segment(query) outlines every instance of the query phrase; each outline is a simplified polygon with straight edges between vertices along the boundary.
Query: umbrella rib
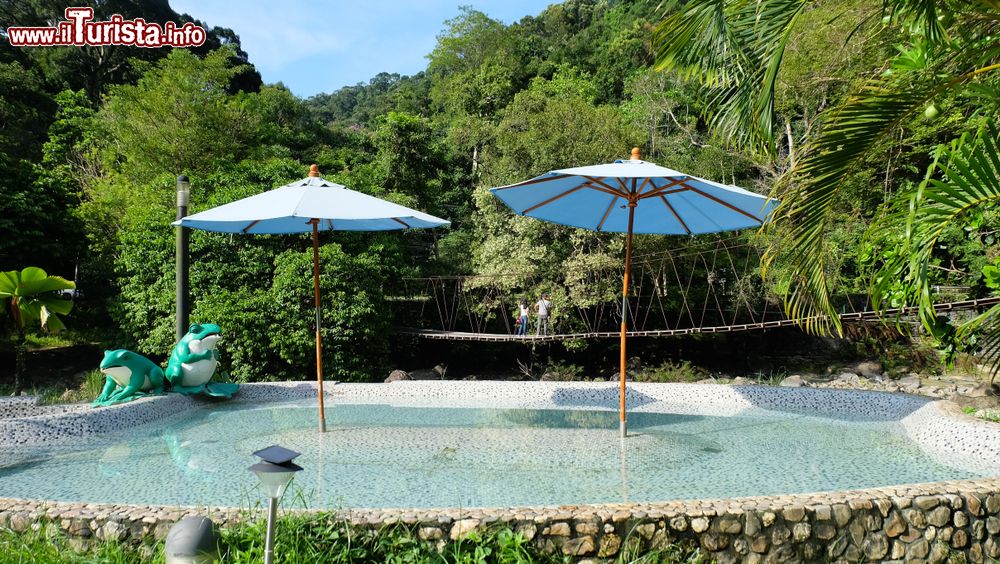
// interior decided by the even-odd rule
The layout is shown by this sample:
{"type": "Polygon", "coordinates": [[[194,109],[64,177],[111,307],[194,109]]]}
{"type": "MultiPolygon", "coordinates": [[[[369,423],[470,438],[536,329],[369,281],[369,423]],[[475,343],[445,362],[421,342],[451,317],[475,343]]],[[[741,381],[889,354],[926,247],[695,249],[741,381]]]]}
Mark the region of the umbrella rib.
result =
{"type": "Polygon", "coordinates": [[[248,233],[251,228],[252,228],[260,222],[260,220],[254,220],[244,228],[242,230],[243,233],[248,233]]]}
{"type": "Polygon", "coordinates": [[[667,190],[678,185],[687,186],[682,183],[688,181],[690,177],[684,177],[679,179],[675,179],[665,185],[658,187],[651,191],[641,195],[640,198],[645,198],[654,197],[661,194],[668,194],[681,191],[684,191],[688,188],[684,187],[679,189],[667,190]]]}
{"type": "Polygon", "coordinates": [[[530,185],[538,183],[572,177],[571,175],[561,174],[551,176],[547,176],[542,178],[538,178],[507,186],[499,187],[492,189],[495,191],[502,190],[530,185]]]}
{"type": "Polygon", "coordinates": [[[586,187],[590,187],[589,183],[583,183],[568,190],[523,210],[522,215],[544,206],[566,196],[586,187]]]}
{"type": "MultiPolygon", "coordinates": [[[[616,188],[603,182],[598,177],[582,176],[589,181],[613,193],[621,196],[626,198],[628,197],[627,190],[625,190],[623,185],[621,190],[616,188]]],[[[596,185],[594,189],[597,189],[596,185]]]]}
{"type": "Polygon", "coordinates": [[[659,195],[660,198],[664,203],[675,218],[685,230],[688,235],[693,234],[686,224],[680,217],[679,215],[673,207],[665,197],[664,195],[659,195]]]}
{"type": "Polygon", "coordinates": [[[392,220],[397,222],[401,224],[405,227],[407,228],[411,228],[411,226],[407,223],[398,218],[393,217],[392,220]]]}
{"type": "Polygon", "coordinates": [[[694,187],[684,184],[682,185],[696,193],[713,201],[747,217],[759,223],[764,223],[761,219],[733,205],[694,187]]]}
{"type": "Polygon", "coordinates": [[[656,187],[652,182],[652,178],[648,177],[644,179],[642,183],[639,187],[637,193],[641,193],[646,187],[648,185],[652,185],[653,188],[655,192],[656,187]]]}
{"type": "Polygon", "coordinates": [[[618,195],[614,195],[609,204],[599,223],[596,228],[596,231],[600,232],[611,211],[619,196],[618,195]]]}

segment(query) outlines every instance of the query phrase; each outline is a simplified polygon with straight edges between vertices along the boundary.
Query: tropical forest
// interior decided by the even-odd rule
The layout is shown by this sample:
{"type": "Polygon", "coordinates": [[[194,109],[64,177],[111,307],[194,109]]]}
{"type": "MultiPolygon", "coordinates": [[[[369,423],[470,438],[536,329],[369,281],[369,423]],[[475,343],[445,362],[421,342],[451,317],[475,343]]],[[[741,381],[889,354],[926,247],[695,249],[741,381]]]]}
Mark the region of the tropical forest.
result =
{"type": "MultiPolygon", "coordinates": [[[[618,323],[625,235],[566,227],[515,215],[488,191],[558,169],[626,159],[635,146],[645,161],[778,199],[779,207],[763,228],[716,235],[635,236],[636,257],[672,254],[674,268],[697,282],[729,277],[719,293],[755,312],[765,308],[796,322],[794,328],[759,333],[650,339],[638,345],[636,362],[699,362],[696,351],[731,348],[730,370],[758,351],[791,343],[806,350],[835,340],[844,359],[870,357],[891,366],[938,371],[957,365],[989,369],[1000,341],[997,305],[962,315],[939,314],[933,304],[992,297],[1000,289],[998,141],[1000,42],[995,41],[1000,11],[991,0],[790,0],[761,2],[568,0],[508,25],[468,6],[443,23],[424,70],[409,77],[381,72],[365,82],[301,99],[280,84],[265,84],[232,29],[210,28],[204,45],[186,50],[109,47],[26,49],[0,42],[0,271],[34,268],[75,283],[71,312],[64,306],[46,309],[66,330],[56,335],[36,319],[20,325],[8,314],[0,326],[10,358],[22,332],[30,349],[70,343],[99,343],[162,358],[174,342],[176,177],[190,178],[190,210],[200,211],[303,178],[312,163],[331,182],[448,219],[448,228],[399,232],[321,232],[324,362],[329,379],[379,382],[393,369],[450,364],[459,378],[485,365],[535,379],[552,366],[587,379],[614,373],[617,341],[573,339],[535,346],[429,342],[397,330],[421,326],[430,294],[414,281],[463,276],[463,291],[480,297],[462,306],[497,332],[508,332],[516,301],[550,293],[557,333],[583,333],[586,317],[602,308],[613,331],[618,323]],[[840,322],[846,299],[874,312],[910,308],[910,315],[858,326],[840,322]],[[728,270],[691,257],[722,241],[735,267],[728,270]],[[607,368],[582,374],[575,366],[594,362],[607,368]]],[[[191,318],[224,325],[223,358],[230,376],[240,382],[307,378],[313,367],[312,251],[308,235],[243,236],[192,231],[190,252],[191,318]]],[[[199,14],[178,14],[164,1],[121,1],[98,2],[95,15],[196,22],[199,14]]],[[[61,17],[63,1],[4,2],[0,15],[5,24],[40,25],[61,17]]],[[[665,312],[678,311],[685,297],[664,281],[656,304],[665,312]]],[[[22,381],[2,380],[7,393],[34,387],[30,367],[22,381]]]]}

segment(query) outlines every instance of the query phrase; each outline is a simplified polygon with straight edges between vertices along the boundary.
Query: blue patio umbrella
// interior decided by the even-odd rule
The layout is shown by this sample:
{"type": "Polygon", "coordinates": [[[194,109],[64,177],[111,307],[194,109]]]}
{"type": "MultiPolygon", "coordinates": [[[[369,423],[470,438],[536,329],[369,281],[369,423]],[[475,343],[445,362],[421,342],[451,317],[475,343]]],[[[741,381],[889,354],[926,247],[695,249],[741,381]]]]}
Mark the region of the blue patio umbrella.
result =
{"type": "Polygon", "coordinates": [[[320,294],[318,254],[319,250],[318,232],[330,230],[355,231],[381,231],[446,226],[451,222],[409,208],[349,189],[320,177],[316,164],[310,166],[309,177],[281,187],[182,218],[172,225],[217,232],[253,234],[280,234],[312,232],[314,280],[316,359],[320,431],[326,431],[323,392],[320,294]]]}
{"type": "Polygon", "coordinates": [[[627,426],[625,405],[626,389],[625,381],[627,302],[633,233],[690,235],[720,232],[760,226],[777,206],[778,201],[743,189],[692,176],[641,160],[639,148],[634,148],[630,160],[617,160],[611,163],[555,170],[523,182],[491,189],[492,193],[517,213],[557,224],[603,232],[627,233],[622,305],[619,407],[621,436],[627,436],[627,426]]]}

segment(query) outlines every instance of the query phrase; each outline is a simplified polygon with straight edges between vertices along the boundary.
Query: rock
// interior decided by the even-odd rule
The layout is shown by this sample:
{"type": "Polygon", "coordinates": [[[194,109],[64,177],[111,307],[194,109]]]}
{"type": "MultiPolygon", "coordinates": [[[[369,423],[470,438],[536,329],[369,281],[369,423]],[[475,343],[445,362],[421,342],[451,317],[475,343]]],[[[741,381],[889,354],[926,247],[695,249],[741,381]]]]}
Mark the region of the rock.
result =
{"type": "Polygon", "coordinates": [[[965,530],[959,529],[952,534],[951,541],[951,546],[957,549],[961,549],[966,547],[969,539],[965,530]]]}
{"type": "Polygon", "coordinates": [[[418,531],[418,537],[423,540],[439,540],[443,538],[443,533],[441,529],[437,527],[429,527],[421,527],[418,531]]]}
{"type": "Polygon", "coordinates": [[[548,535],[553,536],[569,537],[571,533],[570,528],[568,524],[564,522],[558,522],[554,523],[548,527],[548,535]]]}
{"type": "Polygon", "coordinates": [[[530,522],[528,523],[523,523],[517,526],[515,532],[523,537],[527,541],[532,541],[537,533],[537,528],[535,524],[530,522]]]}
{"type": "Polygon", "coordinates": [[[761,535],[754,538],[751,542],[750,547],[753,552],[758,554],[762,554],[767,552],[769,545],[767,537],[763,535],[761,535]]]}
{"type": "Polygon", "coordinates": [[[986,500],[985,506],[989,514],[995,514],[993,515],[1000,513],[1000,494],[991,494],[986,500]]]}
{"type": "Polygon", "coordinates": [[[986,528],[987,532],[991,535],[995,535],[1000,534],[1000,518],[994,517],[989,517],[986,521],[986,528]]]}
{"type": "Polygon", "coordinates": [[[753,537],[761,530],[761,523],[755,512],[745,512],[745,524],[744,533],[748,536],[753,537]]]}
{"type": "Polygon", "coordinates": [[[410,380],[412,379],[408,373],[402,370],[393,370],[384,381],[384,383],[388,383],[398,381],[410,380]]]}
{"type": "Polygon", "coordinates": [[[577,533],[584,535],[595,535],[599,532],[599,528],[597,523],[587,521],[576,523],[574,528],[577,533]]]}
{"type": "Polygon", "coordinates": [[[813,531],[816,538],[822,540],[828,540],[833,538],[836,534],[836,529],[832,524],[820,522],[813,527],[813,531]]]}
{"type": "Polygon", "coordinates": [[[805,508],[802,506],[793,506],[788,508],[784,509],[782,514],[786,521],[795,522],[801,521],[805,515],[805,508]]]}
{"type": "Polygon", "coordinates": [[[915,375],[910,375],[898,380],[899,386],[903,388],[909,388],[918,389],[923,385],[919,377],[915,375]]]}
{"type": "Polygon", "coordinates": [[[716,384],[718,383],[716,379],[712,378],[704,378],[693,383],[698,384],[716,384]]]}
{"type": "Polygon", "coordinates": [[[706,518],[698,517],[691,520],[691,529],[696,533],[701,533],[705,531],[709,528],[709,522],[706,518]]]}
{"type": "Polygon", "coordinates": [[[447,368],[447,364],[439,364],[434,366],[433,371],[437,374],[440,379],[445,379],[447,368]]]}
{"type": "Polygon", "coordinates": [[[723,550],[728,547],[729,541],[728,537],[712,533],[706,533],[700,537],[701,546],[707,551],[712,552],[723,550]]]}
{"type": "Polygon", "coordinates": [[[872,561],[880,561],[888,552],[889,546],[887,537],[881,533],[871,533],[865,537],[861,547],[866,557],[872,561]]]}
{"type": "Polygon", "coordinates": [[[432,369],[421,369],[412,371],[409,374],[410,379],[415,380],[441,380],[440,375],[432,369]]]}
{"type": "Polygon", "coordinates": [[[647,540],[651,539],[656,531],[656,526],[652,523],[647,523],[642,525],[637,526],[635,529],[643,539],[647,540]]]}
{"type": "Polygon", "coordinates": [[[968,397],[973,397],[977,398],[988,397],[993,395],[993,391],[989,383],[984,382],[979,384],[968,389],[968,390],[964,395],[968,397]]]}
{"type": "Polygon", "coordinates": [[[930,512],[927,516],[928,523],[936,527],[943,527],[951,521],[951,511],[949,507],[939,506],[930,512]]]}
{"type": "Polygon", "coordinates": [[[455,522],[452,527],[450,533],[450,538],[453,540],[458,540],[466,536],[477,528],[482,522],[478,519],[471,519],[462,519],[455,522]]]}
{"type": "Polygon", "coordinates": [[[845,551],[849,543],[849,541],[846,535],[842,535],[827,546],[827,554],[830,559],[836,559],[845,551]]]}
{"type": "Polygon", "coordinates": [[[766,511],[762,516],[762,522],[764,527],[770,527],[775,521],[776,517],[775,513],[770,511],[766,511]]]}
{"type": "Polygon", "coordinates": [[[833,506],[833,515],[838,527],[844,527],[850,520],[852,515],[850,507],[844,504],[837,504],[833,506]]]}
{"type": "Polygon", "coordinates": [[[928,558],[928,562],[935,564],[943,563],[947,560],[951,549],[946,545],[942,543],[936,543],[931,547],[931,552],[928,558]]]}
{"type": "Polygon", "coordinates": [[[924,539],[921,539],[911,544],[906,553],[907,560],[924,559],[929,553],[930,547],[928,541],[924,539]]]}
{"type": "Polygon", "coordinates": [[[601,538],[600,547],[597,557],[606,558],[617,554],[621,545],[621,538],[614,534],[606,534],[601,538]]]}
{"type": "Polygon", "coordinates": [[[897,537],[906,531],[907,525],[905,521],[898,512],[893,511],[889,518],[885,528],[887,536],[891,538],[897,537]]]}
{"type": "Polygon", "coordinates": [[[682,514],[677,516],[673,517],[669,520],[669,524],[672,529],[679,532],[683,532],[687,530],[688,525],[687,520],[682,514]]]}
{"type": "Polygon", "coordinates": [[[562,545],[562,550],[563,554],[574,556],[582,556],[594,552],[595,548],[594,538],[588,535],[586,536],[566,540],[562,545]]]}
{"type": "Polygon", "coordinates": [[[743,530],[738,518],[732,517],[725,517],[718,520],[717,523],[718,531],[722,533],[731,534],[738,534],[743,530]]]}
{"type": "Polygon", "coordinates": [[[802,378],[798,375],[794,375],[786,378],[782,380],[779,384],[779,386],[784,387],[802,387],[805,383],[802,378]]]}
{"type": "Polygon", "coordinates": [[[868,360],[856,363],[856,364],[849,368],[850,371],[867,378],[876,378],[881,376],[882,372],[882,366],[880,362],[868,360]]]}
{"type": "Polygon", "coordinates": [[[736,378],[731,381],[731,385],[752,385],[756,383],[752,380],[741,376],[736,378]]]}
{"type": "Polygon", "coordinates": [[[953,516],[952,522],[956,528],[963,528],[969,524],[969,520],[967,515],[961,511],[956,511],[953,516]]]}
{"type": "Polygon", "coordinates": [[[811,534],[811,528],[808,522],[801,522],[795,524],[792,531],[793,538],[797,541],[803,541],[809,538],[811,534]]]}
{"type": "Polygon", "coordinates": [[[927,526],[926,518],[923,512],[918,509],[911,508],[903,511],[903,516],[910,524],[916,528],[921,529],[927,526]]]}

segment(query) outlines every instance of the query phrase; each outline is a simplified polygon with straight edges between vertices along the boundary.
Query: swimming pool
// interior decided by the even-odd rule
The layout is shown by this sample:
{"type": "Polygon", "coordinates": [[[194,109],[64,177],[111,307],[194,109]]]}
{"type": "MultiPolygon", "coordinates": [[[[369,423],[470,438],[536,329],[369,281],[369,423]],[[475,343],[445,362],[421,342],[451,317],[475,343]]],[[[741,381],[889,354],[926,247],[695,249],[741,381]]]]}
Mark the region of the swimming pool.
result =
{"type": "MultiPolygon", "coordinates": [[[[191,402],[193,407],[124,428],[93,429],[50,440],[25,441],[0,459],[0,497],[89,502],[244,507],[259,500],[255,477],[246,470],[256,449],[277,443],[302,453],[292,492],[309,508],[400,508],[549,506],[737,497],[868,488],[899,484],[1000,476],[1000,428],[949,416],[933,402],[900,394],[730,386],[637,384],[630,386],[630,437],[619,439],[613,385],[598,383],[405,382],[388,385],[338,384],[327,398],[327,434],[315,430],[315,398],[248,393],[248,400],[225,403],[191,402]]],[[[47,425],[58,427],[59,416],[48,416],[47,425]]],[[[114,408],[127,414],[130,405],[114,408]]]]}

